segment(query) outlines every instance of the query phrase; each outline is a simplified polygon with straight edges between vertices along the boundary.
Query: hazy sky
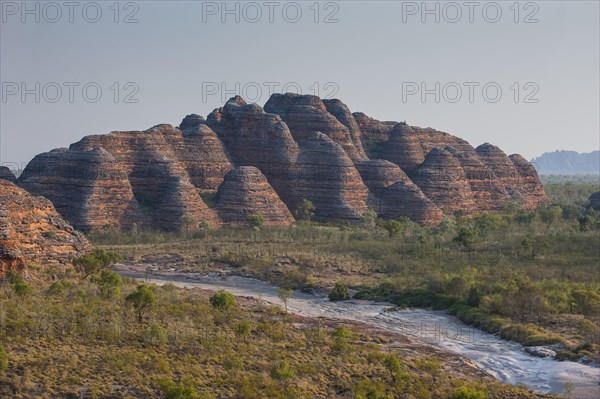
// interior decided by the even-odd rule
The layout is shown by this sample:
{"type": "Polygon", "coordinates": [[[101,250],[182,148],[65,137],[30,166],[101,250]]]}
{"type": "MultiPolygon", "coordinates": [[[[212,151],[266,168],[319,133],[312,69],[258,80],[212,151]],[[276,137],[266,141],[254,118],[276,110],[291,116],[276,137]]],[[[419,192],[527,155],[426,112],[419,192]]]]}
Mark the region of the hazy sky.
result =
{"type": "Polygon", "coordinates": [[[598,1],[564,1],[506,2],[397,2],[349,1],[327,2],[220,2],[182,1],[89,2],[1,1],[0,56],[2,91],[0,122],[0,163],[11,166],[28,162],[34,155],[75,142],[85,135],[120,130],[143,130],[161,122],[177,125],[187,113],[207,114],[237,92],[264,106],[270,91],[289,90],[340,98],[352,109],[383,120],[406,120],[409,124],[435,128],[463,137],[475,146],[488,141],[511,153],[518,152],[528,158],[560,148],[587,152],[599,149],[600,34],[598,1]]]}

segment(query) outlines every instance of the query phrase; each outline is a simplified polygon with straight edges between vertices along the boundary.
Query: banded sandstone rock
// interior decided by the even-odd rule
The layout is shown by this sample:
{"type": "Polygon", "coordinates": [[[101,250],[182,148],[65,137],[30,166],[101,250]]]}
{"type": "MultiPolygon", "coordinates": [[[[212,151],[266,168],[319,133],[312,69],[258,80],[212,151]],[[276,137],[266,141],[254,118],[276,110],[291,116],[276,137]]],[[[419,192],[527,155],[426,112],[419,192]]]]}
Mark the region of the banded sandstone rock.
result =
{"type": "Polygon", "coordinates": [[[20,178],[20,186],[35,195],[42,195],[51,201],[63,217],[68,220],[78,229],[88,231],[116,224],[123,227],[129,227],[134,221],[141,222],[143,218],[141,209],[135,197],[127,175],[112,155],[101,147],[88,150],[72,150],[60,149],[38,155],[26,168],[20,178]]]}
{"type": "Polygon", "coordinates": [[[6,180],[14,183],[16,181],[16,177],[15,176],[9,168],[5,166],[0,166],[0,179],[6,180]]]}
{"type": "Polygon", "coordinates": [[[539,179],[537,172],[531,163],[526,160],[525,158],[518,154],[513,154],[508,157],[514,165],[520,177],[520,190],[524,197],[524,206],[530,209],[534,209],[540,205],[548,202],[548,200],[542,185],[539,179]]]}
{"type": "Polygon", "coordinates": [[[315,215],[318,220],[358,221],[367,210],[368,189],[364,184],[359,173],[349,157],[340,145],[323,133],[317,132],[301,142],[301,149],[296,166],[297,172],[294,178],[294,192],[296,201],[292,209],[296,209],[300,202],[305,199],[310,200],[315,205],[315,215]]]}
{"type": "Polygon", "coordinates": [[[380,121],[370,117],[361,112],[356,112],[352,114],[361,132],[362,140],[383,142],[389,140],[392,130],[399,123],[394,121],[380,121]]]}
{"type": "Polygon", "coordinates": [[[112,132],[108,134],[87,136],[67,149],[58,149],[37,156],[27,167],[17,182],[35,194],[46,196],[55,203],[57,210],[81,229],[92,230],[106,226],[126,228],[135,224],[163,229],[172,229],[209,224],[217,227],[220,223],[243,223],[251,209],[263,209],[268,223],[287,223],[287,216],[274,216],[281,204],[294,211],[303,199],[311,200],[316,207],[316,218],[325,221],[357,221],[371,207],[383,218],[408,217],[422,224],[438,223],[447,214],[460,210],[470,215],[501,209],[516,198],[527,208],[533,208],[548,201],[537,176],[529,163],[517,155],[507,156],[496,147],[487,144],[474,149],[466,140],[429,128],[419,128],[402,123],[378,121],[361,113],[352,113],[342,101],[287,93],[273,95],[263,109],[236,96],[205,118],[195,114],[187,115],[177,128],[165,123],[144,131],[112,132]],[[266,180],[265,189],[240,191],[237,205],[231,188],[221,187],[228,172],[246,166],[255,167],[266,180]],[[227,192],[227,205],[221,201],[219,209],[210,209],[201,198],[206,194],[213,194],[227,192]],[[252,202],[246,191],[268,201],[263,208],[252,202]],[[385,160],[369,159],[367,154],[380,157],[385,160]]]}
{"type": "Polygon", "coordinates": [[[420,224],[434,224],[440,222],[443,217],[443,213],[408,177],[397,165],[385,160],[367,160],[356,166],[370,191],[369,202],[370,208],[376,211],[380,217],[388,219],[397,219],[401,217],[407,217],[420,224]]]}
{"type": "Polygon", "coordinates": [[[63,265],[71,262],[73,258],[83,255],[91,250],[91,245],[82,234],[74,230],[72,226],[61,218],[50,201],[44,198],[31,196],[28,192],[5,180],[0,180],[0,275],[12,270],[19,272],[23,271],[28,262],[63,265]]]}
{"type": "Polygon", "coordinates": [[[229,152],[234,163],[238,166],[255,166],[264,174],[279,196],[287,203],[293,202],[292,183],[294,168],[299,152],[298,144],[294,140],[287,126],[278,115],[266,113],[261,107],[255,104],[248,104],[240,97],[234,97],[228,101],[224,107],[214,110],[208,117],[208,124],[215,130],[229,152]]]}
{"type": "Polygon", "coordinates": [[[228,173],[219,189],[217,197],[218,198],[216,210],[224,224],[234,225],[245,223],[249,215],[261,216],[266,226],[285,226],[293,223],[294,219],[286,206],[280,199],[259,169],[251,166],[241,166],[228,173]]]}
{"type": "Polygon", "coordinates": [[[462,211],[468,214],[473,214],[477,213],[476,203],[467,178],[466,173],[458,159],[451,152],[449,147],[445,148],[435,147],[429,153],[414,175],[413,180],[420,188],[426,196],[430,199],[447,214],[451,215],[457,211],[462,211]]]}
{"type": "Polygon", "coordinates": [[[58,149],[38,156],[28,165],[19,179],[19,185],[36,195],[42,195],[50,199],[62,215],[83,231],[97,230],[104,227],[127,228],[137,225],[163,229],[176,229],[180,227],[182,218],[188,216],[194,219],[196,223],[206,222],[212,225],[218,225],[218,220],[202,201],[196,190],[216,191],[224,176],[232,167],[216,134],[206,125],[192,126],[188,124],[184,132],[169,125],[158,125],[145,131],[115,132],[104,135],[87,136],[67,149],[58,149]],[[175,212],[172,208],[180,206],[181,210],[175,212]],[[176,198],[174,204],[168,203],[176,198]]]}
{"type": "MultiPolygon", "coordinates": [[[[354,142],[349,128],[329,112],[324,102],[318,97],[310,95],[287,94],[273,94],[265,105],[265,112],[279,115],[288,126],[294,139],[299,142],[309,138],[316,132],[321,132],[342,147],[351,160],[357,162],[365,159],[365,155],[357,136],[354,142]]],[[[343,120],[349,123],[352,116],[343,103],[330,100],[329,107],[343,120]]]]}
{"type": "Polygon", "coordinates": [[[486,143],[476,147],[477,155],[493,174],[499,186],[505,189],[508,195],[507,203],[509,199],[517,200],[523,206],[527,208],[532,209],[547,201],[545,194],[534,169],[532,165],[519,155],[515,154],[510,158],[499,147],[486,143]]]}

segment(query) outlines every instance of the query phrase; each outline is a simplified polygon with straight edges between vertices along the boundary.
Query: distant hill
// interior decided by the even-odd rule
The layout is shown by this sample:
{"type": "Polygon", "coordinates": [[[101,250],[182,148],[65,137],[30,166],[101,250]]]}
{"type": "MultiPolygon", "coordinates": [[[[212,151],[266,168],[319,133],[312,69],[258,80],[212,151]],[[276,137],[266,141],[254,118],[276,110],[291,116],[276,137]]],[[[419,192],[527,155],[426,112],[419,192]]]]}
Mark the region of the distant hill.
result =
{"type": "Polygon", "coordinates": [[[531,160],[531,162],[539,174],[544,175],[573,175],[596,174],[600,174],[600,151],[595,151],[588,153],[580,153],[573,151],[558,150],[553,152],[544,154],[531,160]]]}

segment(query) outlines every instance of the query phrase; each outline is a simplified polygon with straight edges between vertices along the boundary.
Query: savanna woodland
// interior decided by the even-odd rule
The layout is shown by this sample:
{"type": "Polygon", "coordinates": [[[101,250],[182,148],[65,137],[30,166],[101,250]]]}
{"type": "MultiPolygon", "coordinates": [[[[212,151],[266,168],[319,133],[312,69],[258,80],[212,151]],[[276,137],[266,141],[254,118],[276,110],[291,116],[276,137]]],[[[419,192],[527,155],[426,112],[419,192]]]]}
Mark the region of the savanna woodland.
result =
{"type": "Polygon", "coordinates": [[[106,230],[89,235],[96,249],[67,268],[31,264],[25,276],[8,273],[0,289],[0,397],[18,398],[321,398],[387,399],[396,398],[513,398],[544,397],[521,388],[500,383],[458,357],[429,347],[408,343],[403,337],[373,330],[357,323],[300,317],[287,311],[287,299],[297,290],[328,290],[331,301],[353,298],[384,300],[401,307],[443,308],[470,325],[526,345],[554,345],[557,360],[596,363],[600,352],[600,211],[584,207],[591,192],[599,190],[597,184],[552,182],[545,185],[552,203],[532,213],[509,207],[503,212],[468,218],[458,213],[434,227],[422,227],[407,220],[380,220],[375,213],[366,213],[360,225],[322,224],[311,221],[310,204],[303,204],[303,221],[286,228],[264,228],[259,218],[249,218],[246,228],[172,232],[168,233],[134,228],[129,231],[106,230]],[[256,277],[280,287],[281,307],[228,293],[179,288],[172,284],[159,286],[125,278],[110,269],[116,263],[134,264],[142,262],[156,264],[159,269],[256,277]]]}

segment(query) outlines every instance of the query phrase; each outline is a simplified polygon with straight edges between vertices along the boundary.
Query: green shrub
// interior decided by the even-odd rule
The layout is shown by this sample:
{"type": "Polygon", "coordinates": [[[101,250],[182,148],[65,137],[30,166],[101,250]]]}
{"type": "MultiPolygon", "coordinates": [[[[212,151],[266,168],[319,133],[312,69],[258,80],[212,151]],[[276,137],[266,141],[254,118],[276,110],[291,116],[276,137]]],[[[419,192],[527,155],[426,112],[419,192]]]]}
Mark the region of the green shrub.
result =
{"type": "Polygon", "coordinates": [[[329,300],[332,301],[341,301],[350,299],[350,294],[349,296],[348,288],[345,284],[341,283],[336,283],[333,289],[330,291],[329,296],[329,300]]]}
{"type": "Polygon", "coordinates": [[[473,387],[461,386],[454,392],[451,398],[454,399],[486,399],[487,395],[486,392],[473,387]]]}
{"type": "Polygon", "coordinates": [[[396,355],[387,355],[383,361],[384,365],[391,375],[393,380],[396,381],[406,379],[409,375],[403,372],[401,364],[399,360],[396,355]]]}
{"type": "Polygon", "coordinates": [[[304,199],[300,205],[297,208],[294,213],[297,220],[311,221],[314,216],[315,212],[315,208],[313,204],[310,200],[304,199]]]}
{"type": "Polygon", "coordinates": [[[168,341],[168,335],[166,329],[156,323],[151,325],[149,332],[149,339],[152,344],[159,346],[165,345],[168,341]]]}
{"type": "Polygon", "coordinates": [[[68,282],[64,281],[54,281],[49,287],[46,291],[46,295],[51,296],[57,296],[61,295],[64,291],[70,287],[72,285],[68,282]]]}
{"type": "Polygon", "coordinates": [[[386,385],[382,381],[366,379],[361,381],[356,382],[354,388],[353,399],[392,399],[395,397],[391,394],[386,393],[386,385]]]}
{"type": "Polygon", "coordinates": [[[18,296],[22,298],[31,294],[33,290],[29,284],[25,281],[21,275],[13,271],[9,271],[6,276],[6,280],[7,279],[14,293],[18,296]]]}
{"type": "Polygon", "coordinates": [[[233,370],[242,370],[244,365],[244,362],[243,357],[233,352],[230,352],[226,357],[224,361],[223,365],[225,369],[230,371],[233,370]]]}
{"type": "Polygon", "coordinates": [[[332,349],[339,352],[344,352],[348,350],[350,346],[349,347],[349,342],[353,339],[353,335],[352,331],[345,326],[342,325],[335,328],[333,332],[331,333],[331,337],[333,341],[332,349]]]}
{"type": "Polygon", "coordinates": [[[576,361],[581,357],[577,354],[569,350],[564,349],[557,352],[555,356],[555,359],[559,361],[566,361],[564,360],[576,361]]]}
{"type": "Polygon", "coordinates": [[[16,295],[22,298],[23,298],[29,295],[34,291],[31,287],[24,279],[21,278],[17,280],[12,284],[12,287],[16,295]]]}
{"type": "Polygon", "coordinates": [[[258,227],[262,226],[264,222],[264,218],[260,215],[250,214],[246,216],[246,222],[248,222],[251,226],[258,227]]]}
{"type": "Polygon", "coordinates": [[[245,340],[250,334],[252,330],[252,324],[247,320],[242,320],[236,325],[235,332],[236,336],[241,337],[245,340]]]}
{"type": "Polygon", "coordinates": [[[276,380],[281,381],[285,381],[293,377],[294,373],[290,366],[288,362],[283,360],[273,366],[271,370],[271,377],[276,380]]]}
{"type": "Polygon", "coordinates": [[[387,231],[390,238],[399,237],[404,229],[404,224],[398,221],[394,220],[386,220],[382,225],[383,228],[387,231]]]}
{"type": "Polygon", "coordinates": [[[216,309],[224,312],[228,311],[234,307],[236,302],[236,299],[234,295],[224,290],[220,290],[211,296],[209,300],[212,306],[216,309]]]}
{"type": "Polygon", "coordinates": [[[159,383],[159,384],[164,394],[164,399],[203,399],[203,398],[194,387],[187,385],[177,385],[170,381],[163,381],[159,383]]]}

